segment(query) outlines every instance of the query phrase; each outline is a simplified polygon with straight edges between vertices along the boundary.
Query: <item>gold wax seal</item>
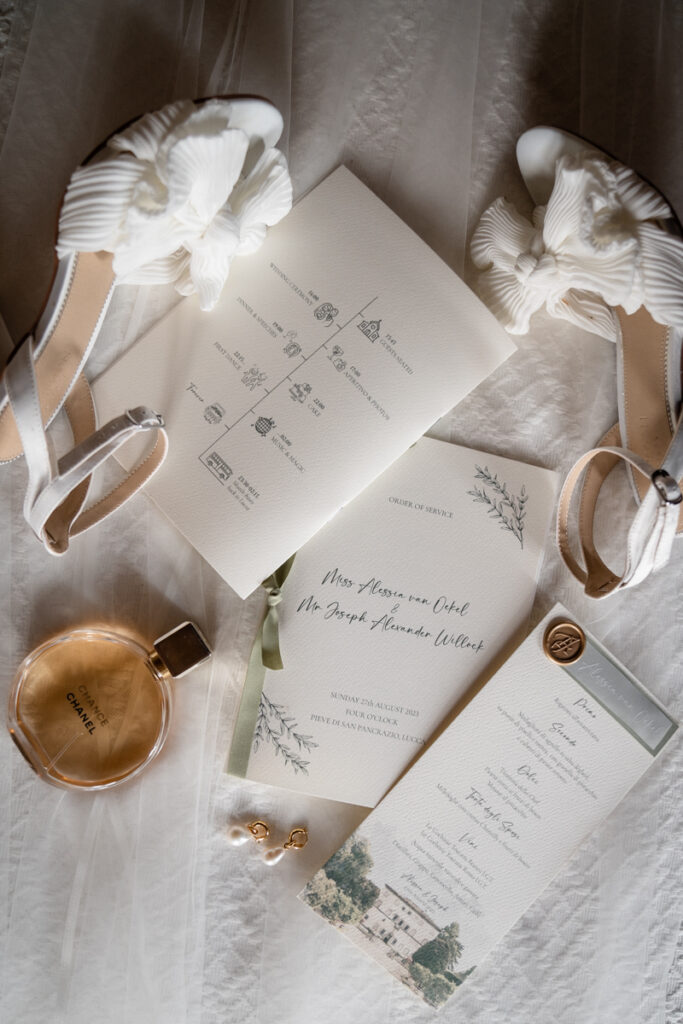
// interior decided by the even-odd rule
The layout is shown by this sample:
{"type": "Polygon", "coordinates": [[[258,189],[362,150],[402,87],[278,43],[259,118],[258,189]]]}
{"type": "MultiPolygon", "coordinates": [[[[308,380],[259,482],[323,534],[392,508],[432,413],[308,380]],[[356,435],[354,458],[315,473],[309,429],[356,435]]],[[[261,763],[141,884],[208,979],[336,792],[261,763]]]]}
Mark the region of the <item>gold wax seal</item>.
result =
{"type": "Polygon", "coordinates": [[[567,665],[575,663],[582,655],[586,646],[586,639],[583,630],[573,622],[557,622],[549,626],[545,633],[543,642],[544,652],[550,660],[561,665],[567,665]]]}

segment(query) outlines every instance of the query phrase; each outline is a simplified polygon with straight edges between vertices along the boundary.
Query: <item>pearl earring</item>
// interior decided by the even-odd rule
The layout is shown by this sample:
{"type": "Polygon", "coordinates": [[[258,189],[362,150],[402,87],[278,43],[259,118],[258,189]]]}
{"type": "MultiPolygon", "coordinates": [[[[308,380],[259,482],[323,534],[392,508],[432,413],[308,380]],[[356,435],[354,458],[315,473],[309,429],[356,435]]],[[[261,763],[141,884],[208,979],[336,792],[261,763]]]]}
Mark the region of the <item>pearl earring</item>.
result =
{"type": "Polygon", "coordinates": [[[308,841],[308,832],[304,826],[293,828],[289,834],[288,840],[280,847],[273,847],[265,851],[263,855],[263,860],[266,865],[273,866],[279,862],[288,850],[299,850],[303,848],[308,841]]]}
{"type": "Polygon", "coordinates": [[[249,841],[250,837],[258,843],[262,842],[270,835],[270,828],[265,822],[258,820],[245,825],[235,825],[228,831],[228,841],[234,846],[240,846],[249,841]]]}

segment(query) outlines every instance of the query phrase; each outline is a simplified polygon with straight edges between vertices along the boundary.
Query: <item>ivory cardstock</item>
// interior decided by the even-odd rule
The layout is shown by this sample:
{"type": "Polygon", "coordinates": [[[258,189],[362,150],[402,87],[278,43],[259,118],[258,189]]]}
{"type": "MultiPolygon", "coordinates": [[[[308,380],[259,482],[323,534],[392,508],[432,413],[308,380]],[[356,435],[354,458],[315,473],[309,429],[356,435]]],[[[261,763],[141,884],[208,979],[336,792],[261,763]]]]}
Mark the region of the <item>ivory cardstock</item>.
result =
{"type": "Polygon", "coordinates": [[[283,670],[266,672],[261,698],[248,691],[256,682],[248,676],[229,763],[230,772],[314,795],[373,807],[425,744],[438,725],[514,637],[526,632],[556,491],[556,475],[550,471],[423,437],[297,554],[278,607],[283,670]]]}
{"type": "MultiPolygon", "coordinates": [[[[211,313],[200,312],[195,296],[184,300],[95,382],[98,411],[102,421],[142,403],[164,415],[170,441],[169,456],[145,491],[242,598],[320,529],[341,507],[357,495],[421,435],[512,353],[515,347],[493,317],[461,280],[404,224],[343,166],[305,197],[284,221],[272,229],[258,253],[235,260],[220,302],[211,313]]],[[[130,469],[138,452],[121,455],[130,469]]]]}
{"type": "MultiPolygon", "coordinates": [[[[632,787],[674,735],[677,726],[655,699],[590,635],[584,652],[575,664],[556,664],[543,652],[546,629],[571,616],[559,605],[534,631],[307,886],[299,897],[425,1001],[438,1006],[461,985],[552,879],[567,858],[632,787]]],[[[566,635],[562,627],[553,649],[562,650],[566,635]]]]}

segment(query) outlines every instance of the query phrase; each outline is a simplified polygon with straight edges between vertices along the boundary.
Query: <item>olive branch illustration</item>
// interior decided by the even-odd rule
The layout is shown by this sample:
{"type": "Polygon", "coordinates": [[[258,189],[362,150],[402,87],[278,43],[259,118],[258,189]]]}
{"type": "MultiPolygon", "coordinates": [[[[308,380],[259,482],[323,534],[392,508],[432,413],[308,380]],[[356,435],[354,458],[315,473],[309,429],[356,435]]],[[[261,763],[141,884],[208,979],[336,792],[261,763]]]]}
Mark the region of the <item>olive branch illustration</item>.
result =
{"type": "Polygon", "coordinates": [[[523,484],[520,493],[516,496],[510,493],[505,483],[498,480],[497,474],[492,475],[487,466],[481,467],[475,464],[475,479],[483,482],[494,495],[489,495],[482,485],[466,492],[473,497],[475,503],[481,503],[487,506],[487,514],[500,524],[501,529],[513,533],[523,549],[524,543],[523,533],[528,495],[523,484]]]}
{"type": "Polygon", "coordinates": [[[294,718],[289,715],[287,709],[284,705],[274,703],[262,692],[260,700],[253,742],[253,752],[256,753],[261,744],[272,744],[276,756],[281,756],[286,766],[291,766],[297,775],[299,771],[307,775],[310,762],[300,757],[302,750],[308,753],[319,745],[310,736],[297,732],[298,725],[294,718]],[[298,752],[292,748],[293,743],[298,748],[298,752]]]}

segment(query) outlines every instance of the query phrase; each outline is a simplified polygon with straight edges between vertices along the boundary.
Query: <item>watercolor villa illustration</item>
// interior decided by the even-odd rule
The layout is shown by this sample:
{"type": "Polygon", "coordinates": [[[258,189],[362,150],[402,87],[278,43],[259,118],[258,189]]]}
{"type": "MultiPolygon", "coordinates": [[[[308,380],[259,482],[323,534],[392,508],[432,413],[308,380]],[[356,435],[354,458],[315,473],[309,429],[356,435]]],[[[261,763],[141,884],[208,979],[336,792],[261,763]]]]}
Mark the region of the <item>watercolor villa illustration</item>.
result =
{"type": "Polygon", "coordinates": [[[377,885],[368,876],[373,866],[368,840],[355,833],[316,874],[303,891],[300,898],[325,919],[336,925],[343,934],[384,967],[387,971],[433,1006],[440,1006],[475,968],[460,973],[455,968],[464,950],[458,939],[459,927],[455,921],[442,928],[412,901],[389,884],[377,885]]]}

